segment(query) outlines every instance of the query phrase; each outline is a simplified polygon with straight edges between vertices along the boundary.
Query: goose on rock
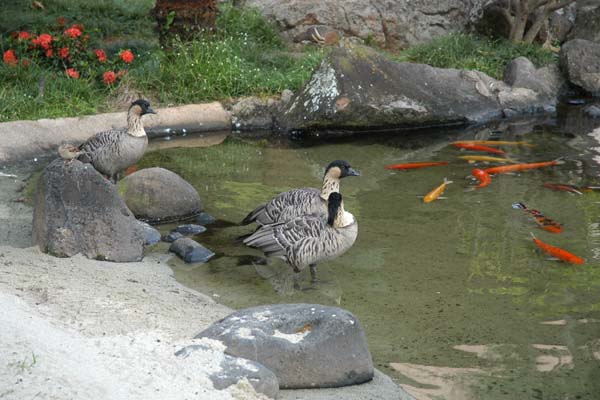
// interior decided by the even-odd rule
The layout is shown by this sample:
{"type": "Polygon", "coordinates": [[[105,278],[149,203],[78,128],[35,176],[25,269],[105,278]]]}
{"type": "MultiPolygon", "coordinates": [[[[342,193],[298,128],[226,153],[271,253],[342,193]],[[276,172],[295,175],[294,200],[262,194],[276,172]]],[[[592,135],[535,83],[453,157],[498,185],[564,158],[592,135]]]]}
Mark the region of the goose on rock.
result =
{"type": "Polygon", "coordinates": [[[328,214],[327,199],[331,193],[340,191],[340,179],[350,176],[360,176],[360,173],[353,169],[347,161],[343,160],[337,160],[332,162],[326,167],[321,190],[313,188],[300,188],[281,193],[267,203],[260,206],[246,216],[242,222],[243,226],[254,222],[262,226],[287,221],[300,216],[312,214],[319,215],[325,220],[328,214]]]}
{"type": "Polygon", "coordinates": [[[344,209],[341,193],[333,192],[328,196],[328,216],[326,220],[319,216],[311,215],[302,216],[283,223],[262,226],[255,232],[244,240],[245,245],[259,249],[264,252],[267,257],[275,257],[285,260],[297,273],[309,266],[313,282],[316,281],[316,263],[332,259],[344,253],[351,248],[356,239],[358,231],[358,225],[353,215],[344,209]]]}
{"type": "Polygon", "coordinates": [[[137,162],[142,158],[147,147],[148,139],[141,120],[143,115],[156,113],[150,106],[149,102],[143,99],[138,99],[132,103],[128,111],[127,118],[127,128],[119,130],[111,130],[95,134],[78,148],[85,153],[78,157],[79,160],[86,163],[91,163],[97,171],[109,177],[110,180],[116,183],[118,174],[137,162]]]}

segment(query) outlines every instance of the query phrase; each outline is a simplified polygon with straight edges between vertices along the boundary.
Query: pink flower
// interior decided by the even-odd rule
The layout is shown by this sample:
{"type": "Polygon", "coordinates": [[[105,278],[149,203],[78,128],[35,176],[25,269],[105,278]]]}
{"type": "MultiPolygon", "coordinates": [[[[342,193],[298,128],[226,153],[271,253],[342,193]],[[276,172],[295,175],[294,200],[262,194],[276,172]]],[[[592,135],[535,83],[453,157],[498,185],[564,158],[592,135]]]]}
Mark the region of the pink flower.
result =
{"type": "Polygon", "coordinates": [[[49,48],[48,50],[47,48],[45,55],[49,58],[53,57],[54,53],[53,54],[53,49],[49,48]]]}
{"type": "Polygon", "coordinates": [[[31,34],[29,32],[25,31],[22,31],[18,33],[18,39],[21,40],[26,40],[31,38],[31,34]]]}
{"type": "Polygon", "coordinates": [[[100,49],[97,49],[93,51],[97,57],[99,62],[102,63],[106,62],[107,60],[107,56],[104,50],[100,49]]]}
{"type": "Polygon", "coordinates": [[[59,49],[59,54],[60,58],[61,58],[65,59],[69,57],[70,50],[68,47],[64,47],[59,49]]]}
{"type": "Polygon", "coordinates": [[[116,79],[116,75],[114,71],[108,71],[103,74],[103,80],[105,84],[110,85],[114,83],[116,79]]]}
{"type": "Polygon", "coordinates": [[[3,55],[3,60],[5,64],[13,66],[17,66],[18,60],[14,52],[14,50],[10,49],[6,51],[5,51],[3,55]]]}
{"type": "Polygon", "coordinates": [[[132,62],[134,58],[134,54],[129,50],[125,50],[121,52],[120,56],[122,60],[126,63],[130,63],[132,62]]]}
{"type": "Polygon", "coordinates": [[[68,76],[75,79],[79,79],[80,75],[78,71],[77,71],[73,68],[69,68],[65,71],[68,76]]]}

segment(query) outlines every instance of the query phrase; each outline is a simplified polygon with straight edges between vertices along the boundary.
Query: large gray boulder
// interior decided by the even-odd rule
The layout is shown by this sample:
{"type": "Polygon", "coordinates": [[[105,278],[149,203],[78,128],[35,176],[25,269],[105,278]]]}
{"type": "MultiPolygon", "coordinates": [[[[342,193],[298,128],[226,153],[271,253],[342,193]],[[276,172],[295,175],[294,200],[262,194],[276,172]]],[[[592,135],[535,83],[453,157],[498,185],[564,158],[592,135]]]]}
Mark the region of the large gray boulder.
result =
{"type": "Polygon", "coordinates": [[[288,37],[296,37],[312,27],[321,27],[321,33],[331,29],[342,33],[346,36],[357,37],[390,49],[397,49],[416,44],[423,43],[450,33],[464,31],[467,26],[475,20],[486,0],[443,0],[439,1],[419,0],[331,0],[327,1],[311,0],[292,0],[288,1],[272,0],[244,0],[243,5],[258,8],[262,14],[274,20],[288,37]]]}
{"type": "Polygon", "coordinates": [[[553,65],[537,69],[533,63],[525,57],[518,57],[511,61],[505,68],[503,81],[513,88],[523,88],[532,90],[537,93],[540,98],[545,98],[551,101],[556,99],[557,93],[561,93],[564,89],[565,81],[558,70],[556,65],[553,65]]]}
{"type": "Polygon", "coordinates": [[[117,192],[115,186],[103,177],[89,164],[84,164],[76,160],[68,162],[61,159],[56,159],[48,165],[40,177],[35,198],[33,221],[33,241],[45,252],[62,257],[67,257],[82,253],[89,258],[120,262],[141,261],[145,241],[144,228],[135,218],[117,192]]]}
{"type": "Polygon", "coordinates": [[[568,40],[579,39],[583,39],[593,41],[600,43],[600,2],[597,0],[578,0],[576,3],[576,15],[574,27],[570,32],[568,36],[568,40]]]}
{"type": "Polygon", "coordinates": [[[139,170],[118,182],[118,189],[128,206],[138,219],[148,222],[162,222],[182,220],[200,213],[202,209],[202,204],[198,193],[195,188],[174,172],[158,167],[139,170]]]}
{"type": "MultiPolygon", "coordinates": [[[[243,358],[230,356],[225,354],[222,357],[219,370],[212,373],[209,378],[212,382],[215,389],[222,390],[237,383],[243,379],[247,379],[256,392],[264,394],[270,398],[276,398],[279,391],[279,384],[276,375],[260,363],[243,358]]],[[[197,351],[213,351],[207,345],[201,344],[187,346],[174,354],[178,357],[185,358],[197,351]]]]}
{"type": "MultiPolygon", "coordinates": [[[[481,72],[452,69],[443,69],[421,64],[395,62],[364,46],[347,46],[337,48],[325,58],[309,80],[277,117],[277,126],[286,131],[298,130],[307,132],[324,129],[332,133],[337,129],[348,130],[434,126],[452,126],[484,122],[507,115],[526,114],[543,111],[557,104],[557,93],[538,93],[535,88],[512,87],[481,72]]],[[[548,84],[548,88],[556,86],[548,84]]]]}
{"type": "Polygon", "coordinates": [[[582,39],[576,39],[566,43],[561,47],[560,56],[560,65],[568,80],[573,84],[591,94],[596,96],[600,96],[600,43],[593,42],[582,39]]]}
{"type": "Polygon", "coordinates": [[[257,361],[275,373],[279,381],[280,388],[314,388],[337,387],[361,383],[371,380],[374,372],[371,355],[368,349],[363,330],[355,316],[343,309],[313,304],[281,304],[256,307],[237,311],[198,334],[196,338],[208,338],[221,341],[226,347],[226,354],[257,361]]]}

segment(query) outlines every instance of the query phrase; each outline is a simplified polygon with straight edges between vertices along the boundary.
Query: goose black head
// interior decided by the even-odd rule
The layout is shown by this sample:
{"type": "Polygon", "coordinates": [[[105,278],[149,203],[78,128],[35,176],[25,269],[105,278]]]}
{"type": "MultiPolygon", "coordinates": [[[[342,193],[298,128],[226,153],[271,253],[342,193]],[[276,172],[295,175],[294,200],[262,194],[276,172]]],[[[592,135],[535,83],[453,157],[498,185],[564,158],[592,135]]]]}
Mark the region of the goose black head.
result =
{"type": "Polygon", "coordinates": [[[342,195],[337,192],[333,192],[329,195],[328,202],[328,219],[327,221],[328,225],[333,226],[336,216],[342,203],[342,195]]]}
{"type": "Polygon", "coordinates": [[[345,160],[335,160],[327,166],[325,171],[325,175],[329,175],[336,178],[343,178],[349,176],[360,176],[360,173],[352,168],[350,164],[345,160]]]}
{"type": "Polygon", "coordinates": [[[143,99],[138,99],[131,104],[130,109],[136,106],[138,106],[140,110],[138,115],[142,116],[146,114],[156,114],[156,112],[151,108],[150,104],[147,100],[143,99]]]}

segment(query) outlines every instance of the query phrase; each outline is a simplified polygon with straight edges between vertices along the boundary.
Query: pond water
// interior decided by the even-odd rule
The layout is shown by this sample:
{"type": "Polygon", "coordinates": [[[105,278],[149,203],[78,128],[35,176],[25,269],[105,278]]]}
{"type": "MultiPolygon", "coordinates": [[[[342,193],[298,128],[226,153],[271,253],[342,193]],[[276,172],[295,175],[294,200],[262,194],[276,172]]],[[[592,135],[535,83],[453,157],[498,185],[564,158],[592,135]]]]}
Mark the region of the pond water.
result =
{"type": "Polygon", "coordinates": [[[343,307],[354,313],[364,326],[376,366],[420,398],[551,399],[600,399],[600,192],[591,192],[580,195],[552,191],[542,186],[544,182],[599,185],[588,139],[565,121],[580,119],[568,115],[560,120],[521,122],[461,131],[362,135],[316,143],[307,141],[280,142],[233,139],[209,148],[173,148],[147,154],[140,166],[161,166],[177,172],[200,191],[207,212],[220,220],[195,238],[218,254],[208,264],[189,266],[174,258],[171,263],[177,279],[236,309],[268,303],[311,302],[343,307]],[[236,238],[253,230],[251,226],[235,226],[250,210],[283,190],[306,186],[319,187],[324,166],[334,159],[347,159],[363,176],[341,181],[346,209],[354,214],[359,224],[359,237],[351,250],[339,258],[319,265],[320,283],[310,284],[308,270],[297,276],[280,260],[262,266],[255,262],[260,253],[242,246],[236,238]],[[481,190],[465,191],[474,184],[467,177],[474,166],[456,156],[467,154],[449,145],[452,140],[489,139],[526,140],[536,147],[504,146],[510,157],[521,162],[549,161],[564,156],[564,165],[495,177],[491,185],[481,190]],[[549,259],[532,244],[530,231],[545,242],[564,248],[586,259],[585,265],[570,265],[549,259]],[[565,225],[561,235],[541,230],[527,214],[510,206],[518,200],[565,225]],[[449,161],[450,165],[403,172],[384,170],[386,164],[415,161],[449,161]],[[442,183],[444,176],[453,181],[445,191],[445,199],[425,204],[420,197],[442,183]]]}

